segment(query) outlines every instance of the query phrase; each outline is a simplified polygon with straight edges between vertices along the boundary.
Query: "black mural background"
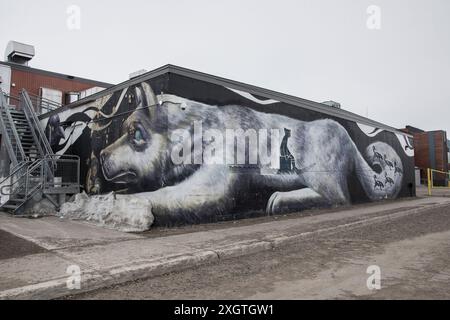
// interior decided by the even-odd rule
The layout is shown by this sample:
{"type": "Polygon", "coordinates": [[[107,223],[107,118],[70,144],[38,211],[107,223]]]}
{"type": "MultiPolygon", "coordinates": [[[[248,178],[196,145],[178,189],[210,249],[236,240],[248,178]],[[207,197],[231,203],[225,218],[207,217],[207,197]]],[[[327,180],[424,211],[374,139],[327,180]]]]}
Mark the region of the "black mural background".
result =
{"type": "MultiPolygon", "coordinates": [[[[402,186],[398,196],[403,197],[415,195],[414,177],[414,158],[406,155],[396,135],[387,131],[382,131],[372,138],[363,133],[356,123],[340,118],[327,115],[281,102],[267,105],[262,105],[247,99],[232,91],[222,86],[174,74],[166,74],[146,81],[153,89],[156,95],[163,93],[171,94],[210,105],[222,106],[233,105],[245,106],[260,112],[283,115],[291,118],[309,122],[320,119],[331,119],[342,125],[347,131],[361,153],[370,145],[377,141],[385,142],[393,148],[401,159],[404,172],[402,186]]],[[[105,118],[100,115],[92,119],[86,115],[86,106],[77,107],[69,117],[59,122],[61,128],[66,128],[79,121],[102,126],[107,123],[112,122],[106,129],[99,131],[94,131],[86,127],[81,136],[64,152],[68,154],[74,154],[79,156],[81,160],[81,180],[86,192],[91,193],[106,193],[112,191],[130,193],[147,190],[136,189],[132,186],[120,185],[106,181],[99,167],[100,152],[121,137],[123,123],[137,107],[136,84],[129,87],[115,116],[111,118],[105,118]]],[[[260,214],[265,204],[261,203],[268,197],[263,190],[253,194],[248,193],[245,197],[236,199],[234,208],[228,212],[216,217],[216,220],[220,220],[260,214]]],[[[357,203],[370,201],[355,174],[347,177],[352,203],[357,203]]],[[[102,108],[102,113],[110,114],[122,95],[122,90],[116,90],[102,108]]],[[[61,149],[60,141],[51,143],[55,152],[61,149]]],[[[264,101],[267,98],[254,96],[264,101]]]]}
{"type": "MultiPolygon", "coordinates": [[[[392,132],[384,131],[380,132],[374,137],[370,137],[363,133],[356,123],[351,121],[291,105],[282,102],[268,105],[262,105],[244,98],[237,94],[221,86],[205,82],[174,74],[170,76],[170,93],[197,101],[212,105],[224,106],[232,104],[240,105],[244,105],[256,110],[272,114],[279,114],[303,121],[312,121],[325,118],[334,120],[341,124],[347,131],[361,153],[372,143],[377,141],[381,141],[386,143],[393,147],[402,160],[405,172],[402,189],[399,193],[399,197],[404,197],[415,196],[414,162],[414,158],[406,155],[397,137],[392,132]]],[[[359,203],[370,201],[360,184],[356,176],[352,176],[349,181],[349,187],[351,194],[353,203],[359,203]]],[[[255,96],[264,101],[267,98],[255,96]]]]}

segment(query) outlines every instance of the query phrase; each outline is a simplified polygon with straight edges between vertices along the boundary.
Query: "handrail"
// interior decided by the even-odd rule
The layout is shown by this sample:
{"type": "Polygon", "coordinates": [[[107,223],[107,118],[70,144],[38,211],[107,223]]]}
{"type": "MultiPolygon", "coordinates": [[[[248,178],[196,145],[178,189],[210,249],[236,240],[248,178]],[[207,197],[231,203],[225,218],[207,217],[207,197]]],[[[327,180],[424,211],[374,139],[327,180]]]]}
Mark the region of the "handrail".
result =
{"type": "Polygon", "coordinates": [[[56,158],[65,160],[70,159],[75,160],[79,160],[80,158],[80,157],[76,155],[62,154],[49,154],[44,157],[44,159],[49,158],[47,159],[56,158]]]}
{"type": "MultiPolygon", "coordinates": [[[[42,103],[49,105],[55,108],[55,109],[60,107],[63,105],[51,100],[32,93],[27,92],[30,98],[30,101],[35,102],[36,102],[36,107],[38,107],[38,103],[41,103],[40,108],[52,111],[54,109],[46,107],[42,107],[42,103]]],[[[4,93],[4,95],[10,99],[18,101],[20,101],[20,97],[15,95],[9,94],[4,93]]]]}
{"type": "Polygon", "coordinates": [[[0,194],[3,195],[11,195],[15,193],[10,191],[13,190],[13,186],[17,184],[17,183],[25,178],[27,182],[26,174],[24,174],[22,175],[12,183],[8,185],[5,185],[0,188],[0,194]],[[4,192],[5,187],[6,188],[9,188],[10,192],[8,193],[4,192]]]}
{"type": "Polygon", "coordinates": [[[31,105],[32,107],[32,104],[29,96],[26,90],[22,90],[21,94],[24,99],[24,111],[27,112],[31,119],[33,123],[33,128],[31,128],[36,130],[39,136],[38,138],[38,142],[43,144],[40,147],[45,149],[44,152],[43,156],[47,155],[48,154],[53,154],[53,150],[52,150],[50,145],[46,138],[39,121],[35,113],[30,106],[31,105]]]}
{"type": "Polygon", "coordinates": [[[79,192],[80,184],[80,158],[75,155],[64,155],[54,154],[35,111],[32,101],[26,90],[22,90],[19,98],[9,96],[9,99],[18,100],[19,106],[24,114],[28,123],[26,134],[30,130],[34,140],[33,147],[37,148],[38,156],[33,162],[25,153],[21,141],[21,137],[14,122],[15,121],[10,111],[6,97],[0,89],[1,98],[0,105],[1,114],[0,119],[1,133],[5,135],[5,145],[8,149],[13,166],[10,168],[11,172],[7,177],[1,180],[0,184],[9,183],[0,187],[0,195],[9,195],[16,203],[19,199],[20,204],[13,206],[15,212],[40,190],[45,195],[47,195],[52,202],[50,195],[61,193],[75,193],[79,192]],[[11,127],[7,131],[7,126],[11,127]],[[56,175],[60,179],[55,179],[56,175]]]}
{"type": "MultiPolygon", "coordinates": [[[[3,190],[6,188],[11,188],[24,178],[26,178],[26,190],[25,194],[29,193],[27,189],[28,181],[31,174],[35,170],[40,167],[45,170],[44,162],[48,161],[69,160],[76,161],[79,166],[79,157],[75,155],[57,155],[48,155],[33,162],[25,162],[6,178],[0,183],[0,184],[7,180],[7,179],[15,174],[23,167],[27,164],[29,164],[26,171],[22,174],[14,181],[10,184],[2,186],[0,189],[0,194],[5,195],[10,195],[14,193],[5,193],[3,190]]],[[[43,172],[41,174],[41,180],[39,184],[42,185],[46,183],[46,180],[43,178],[47,175],[43,172]]],[[[77,184],[79,184],[78,177],[77,178],[77,184]]],[[[78,166],[76,170],[79,170],[78,166]]],[[[73,182],[68,184],[74,184],[73,182]]]]}
{"type": "Polygon", "coordinates": [[[26,160],[25,152],[24,151],[16,128],[10,112],[8,107],[5,108],[5,112],[8,118],[9,123],[10,121],[11,130],[13,134],[16,141],[16,144],[19,150],[20,154],[22,158],[21,160],[26,160]]]}
{"type": "Polygon", "coordinates": [[[2,184],[13,175],[15,174],[26,165],[30,164],[29,163],[29,161],[24,161],[26,162],[22,162],[18,167],[13,170],[13,172],[8,175],[9,176],[5,178],[0,182],[0,186],[2,184]]]}
{"type": "MultiPolygon", "coordinates": [[[[30,98],[34,98],[37,102],[38,100],[42,103],[43,102],[48,105],[51,105],[57,108],[61,107],[63,105],[56,102],[38,95],[36,95],[32,93],[28,93],[30,97],[30,98]]],[[[47,107],[46,109],[48,109],[47,107]]]]}
{"type": "MultiPolygon", "coordinates": [[[[76,164],[77,175],[76,178],[76,183],[79,188],[80,184],[79,178],[80,170],[80,157],[76,155],[69,155],[51,154],[53,155],[48,155],[44,157],[44,161],[60,163],[65,162],[75,162],[76,164]]],[[[45,189],[45,185],[49,184],[47,180],[48,179],[44,179],[44,187],[45,189]]],[[[66,184],[71,185],[75,184],[75,182],[71,182],[66,184]]],[[[59,184],[63,184],[65,183],[59,182],[57,183],[59,184]]],[[[46,168],[50,167],[47,164],[46,168]]],[[[44,172],[44,177],[46,177],[46,175],[44,172]]]]}
{"type": "Polygon", "coordinates": [[[3,95],[11,100],[14,100],[18,102],[20,101],[20,98],[17,96],[16,96],[9,94],[3,93],[3,95]]]}
{"type": "Polygon", "coordinates": [[[41,158],[39,159],[34,162],[27,168],[27,172],[30,172],[34,170],[36,166],[37,167],[42,161],[43,163],[43,160],[45,159],[41,158]]]}
{"type": "MultiPolygon", "coordinates": [[[[16,203],[21,202],[13,207],[15,212],[34,196],[35,192],[41,192],[57,207],[59,206],[50,195],[62,193],[78,193],[81,187],[79,178],[80,162],[79,156],[73,155],[66,155],[52,154],[38,159],[33,162],[29,161],[18,166],[9,177],[12,183],[0,187],[0,194],[9,196],[16,203]],[[61,178],[56,180],[53,175],[49,175],[46,171],[54,169],[54,174],[61,178]],[[66,163],[72,168],[77,171],[68,170],[65,167],[66,163]],[[77,173],[70,175],[72,171],[77,173]],[[53,179],[48,180],[49,177],[53,179]]],[[[6,180],[5,178],[2,183],[6,180]]]]}
{"type": "MultiPolygon", "coordinates": [[[[21,167],[25,165],[26,164],[30,164],[25,172],[19,176],[16,180],[11,183],[7,185],[2,186],[0,189],[0,194],[5,195],[10,195],[14,193],[4,193],[3,189],[9,187],[11,191],[13,186],[19,182],[24,178],[26,179],[26,185],[27,187],[29,175],[36,167],[42,163],[43,159],[39,159],[31,163],[29,162],[25,162],[21,167]]],[[[18,170],[17,168],[17,170],[8,176],[8,178],[13,176],[18,170]]]]}
{"type": "MultiPolygon", "coordinates": [[[[8,107],[5,105],[7,105],[4,93],[2,91],[0,87],[0,113],[2,112],[3,112],[2,109],[8,107]]],[[[0,114],[0,127],[3,135],[8,136],[8,132],[7,132],[5,124],[3,120],[3,116],[0,114]]],[[[9,138],[9,137],[3,140],[6,144],[7,149],[10,154],[14,154],[14,150],[12,146],[12,144],[9,138]]],[[[14,166],[18,165],[17,164],[17,159],[14,157],[12,157],[11,160],[14,166]]]]}
{"type": "Polygon", "coordinates": [[[2,128],[2,132],[5,136],[5,141],[7,146],[8,152],[9,150],[11,160],[15,166],[22,161],[26,161],[25,153],[20,142],[20,139],[17,132],[15,125],[8,107],[6,101],[5,96],[8,96],[3,93],[0,88],[0,107],[5,113],[7,118],[10,125],[11,132],[13,136],[16,141],[16,150],[13,149],[11,138],[6,128],[6,124],[2,116],[0,116],[0,123],[2,128]],[[22,159],[17,159],[18,154],[22,159]],[[17,152],[19,150],[19,155],[17,152]]]}

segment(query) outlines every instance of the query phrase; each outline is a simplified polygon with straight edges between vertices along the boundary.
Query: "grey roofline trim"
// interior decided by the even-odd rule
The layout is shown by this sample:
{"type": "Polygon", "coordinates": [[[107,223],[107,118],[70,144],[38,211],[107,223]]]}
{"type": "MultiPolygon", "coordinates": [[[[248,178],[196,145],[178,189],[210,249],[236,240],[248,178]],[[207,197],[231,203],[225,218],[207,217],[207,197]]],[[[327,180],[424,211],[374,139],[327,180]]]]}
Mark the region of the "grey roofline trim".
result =
{"type": "Polygon", "coordinates": [[[106,95],[139,83],[149,79],[151,79],[164,74],[169,73],[169,64],[161,67],[134,78],[130,80],[128,80],[94,94],[91,95],[67,105],[65,105],[59,108],[39,116],[39,119],[43,119],[60,112],[80,106],[93,101],[106,95]]]}
{"type": "Polygon", "coordinates": [[[10,62],[0,61],[0,64],[5,65],[18,70],[41,74],[55,77],[63,79],[87,83],[102,87],[109,88],[115,85],[109,83],[93,80],[65,74],[55,72],[41,69],[34,68],[10,62]]]}
{"type": "Polygon", "coordinates": [[[44,118],[67,109],[76,107],[95,100],[105,95],[155,77],[168,73],[172,73],[202,81],[227,87],[243,91],[266,98],[275,100],[332,116],[356,122],[406,136],[412,137],[413,136],[395,128],[342,109],[333,108],[320,103],[300,98],[293,96],[236,81],[173,65],[168,64],[163,66],[135,78],[131,79],[75,102],[45,114],[40,117],[44,118]]]}

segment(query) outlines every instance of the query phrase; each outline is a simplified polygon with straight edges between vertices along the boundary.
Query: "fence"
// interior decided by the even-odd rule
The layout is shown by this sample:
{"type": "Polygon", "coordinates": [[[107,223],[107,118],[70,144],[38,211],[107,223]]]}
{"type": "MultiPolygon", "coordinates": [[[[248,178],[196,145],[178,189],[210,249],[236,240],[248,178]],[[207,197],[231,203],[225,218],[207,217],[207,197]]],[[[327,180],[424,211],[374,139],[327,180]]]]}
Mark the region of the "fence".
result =
{"type": "Polygon", "coordinates": [[[432,196],[432,190],[435,189],[450,189],[450,172],[446,172],[434,169],[428,168],[427,171],[427,177],[428,195],[432,196]]]}

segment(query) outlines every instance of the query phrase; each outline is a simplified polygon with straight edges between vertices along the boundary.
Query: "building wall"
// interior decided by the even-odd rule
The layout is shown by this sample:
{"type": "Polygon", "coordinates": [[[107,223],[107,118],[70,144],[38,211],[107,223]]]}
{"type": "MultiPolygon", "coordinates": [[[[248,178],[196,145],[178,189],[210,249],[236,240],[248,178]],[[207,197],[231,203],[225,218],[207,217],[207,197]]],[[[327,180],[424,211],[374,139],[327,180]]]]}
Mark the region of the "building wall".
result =
{"type": "MultiPolygon", "coordinates": [[[[445,131],[439,130],[441,131],[431,131],[414,133],[413,135],[415,154],[415,165],[421,169],[421,180],[425,183],[427,180],[427,168],[431,168],[439,171],[448,172],[448,158],[447,137],[445,131]]],[[[437,185],[447,185],[446,175],[437,173],[434,173],[434,183],[437,185]]]]}
{"type": "Polygon", "coordinates": [[[299,211],[310,208],[364,202],[415,195],[414,150],[407,136],[398,132],[391,132],[222,86],[174,74],[166,74],[106,95],[73,109],[66,109],[41,120],[52,147],[56,153],[80,155],[83,186],[87,193],[106,193],[112,191],[127,193],[137,193],[150,200],[156,225],[171,225],[218,221],[264,214],[276,214],[299,211]]]}
{"type": "Polygon", "coordinates": [[[18,96],[24,87],[29,93],[36,95],[40,95],[39,89],[43,87],[51,89],[59,90],[65,93],[73,91],[82,91],[94,87],[95,85],[85,82],[57,77],[23,70],[13,69],[11,76],[11,84],[15,84],[15,86],[11,88],[11,95],[18,96]]]}
{"type": "Polygon", "coordinates": [[[415,164],[417,167],[424,168],[428,168],[430,167],[430,163],[429,140],[429,136],[427,132],[423,133],[418,133],[413,136],[415,155],[415,164]]]}
{"type": "Polygon", "coordinates": [[[11,67],[4,65],[0,64],[0,82],[1,80],[0,86],[1,90],[8,95],[10,94],[11,82],[11,67]]]}

